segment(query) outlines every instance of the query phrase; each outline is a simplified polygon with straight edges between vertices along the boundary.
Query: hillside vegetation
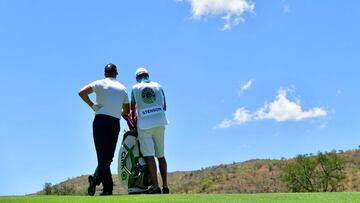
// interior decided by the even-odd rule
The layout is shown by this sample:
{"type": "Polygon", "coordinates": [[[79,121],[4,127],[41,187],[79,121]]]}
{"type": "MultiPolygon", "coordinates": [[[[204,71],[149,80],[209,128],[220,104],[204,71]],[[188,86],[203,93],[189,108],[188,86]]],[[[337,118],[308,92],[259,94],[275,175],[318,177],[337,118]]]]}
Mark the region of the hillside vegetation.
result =
{"type": "MultiPolygon", "coordinates": [[[[281,180],[280,175],[282,170],[285,165],[294,159],[270,160],[258,160],[251,160],[240,163],[224,164],[193,171],[183,172],[173,172],[168,175],[169,186],[172,193],[183,194],[192,193],[190,194],[199,193],[262,193],[285,192],[291,192],[281,180]]],[[[342,183],[342,191],[352,192],[353,191],[360,191],[360,150],[351,150],[346,152],[340,151],[336,152],[338,156],[344,159],[346,176],[342,183]]],[[[62,190],[68,190],[70,194],[85,195],[87,190],[87,175],[83,175],[78,177],[70,179],[56,185],[52,186],[52,189],[62,190]]],[[[115,186],[114,189],[114,194],[127,194],[126,189],[120,184],[116,174],[113,178],[115,186]]],[[[36,194],[45,194],[44,190],[36,194]]]]}

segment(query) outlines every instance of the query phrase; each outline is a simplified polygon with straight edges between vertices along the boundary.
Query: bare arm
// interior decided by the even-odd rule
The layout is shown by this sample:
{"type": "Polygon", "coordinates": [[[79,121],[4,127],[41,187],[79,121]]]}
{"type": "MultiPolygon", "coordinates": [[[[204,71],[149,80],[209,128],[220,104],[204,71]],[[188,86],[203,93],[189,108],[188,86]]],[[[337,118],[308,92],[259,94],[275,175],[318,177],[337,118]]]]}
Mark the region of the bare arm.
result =
{"type": "Polygon", "coordinates": [[[130,105],[131,115],[132,119],[135,120],[136,120],[136,103],[132,101],[130,105]]]}
{"type": "Polygon", "coordinates": [[[134,95],[134,90],[132,90],[131,95],[131,99],[130,108],[132,116],[133,118],[135,116],[136,108],[136,103],[134,95]]]}
{"type": "Polygon", "coordinates": [[[136,128],[136,122],[135,122],[130,114],[130,107],[129,103],[125,103],[127,104],[123,104],[122,109],[123,109],[122,113],[122,117],[126,120],[127,124],[130,129],[131,130],[136,128]]]}
{"type": "Polygon", "coordinates": [[[132,112],[134,112],[136,109],[136,103],[135,102],[131,102],[131,106],[130,104],[131,108],[130,106],[132,112]]]}
{"type": "Polygon", "coordinates": [[[95,104],[90,100],[90,99],[88,95],[94,92],[93,91],[93,90],[91,86],[87,85],[80,89],[78,93],[82,100],[86,103],[91,107],[95,104]]]}
{"type": "Polygon", "coordinates": [[[130,107],[129,103],[125,103],[127,104],[123,104],[122,109],[122,117],[124,118],[128,116],[130,112],[130,107]]]}

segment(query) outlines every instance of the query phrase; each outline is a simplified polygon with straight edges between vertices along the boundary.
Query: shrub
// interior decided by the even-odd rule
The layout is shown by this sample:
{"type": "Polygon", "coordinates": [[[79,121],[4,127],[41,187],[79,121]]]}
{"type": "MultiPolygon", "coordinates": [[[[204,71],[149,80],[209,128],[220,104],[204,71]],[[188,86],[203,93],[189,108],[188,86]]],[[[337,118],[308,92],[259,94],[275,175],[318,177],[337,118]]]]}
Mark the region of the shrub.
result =
{"type": "Polygon", "coordinates": [[[63,186],[54,186],[52,192],[52,194],[57,195],[74,195],[76,193],[74,188],[71,186],[65,185],[61,185],[63,186]]]}

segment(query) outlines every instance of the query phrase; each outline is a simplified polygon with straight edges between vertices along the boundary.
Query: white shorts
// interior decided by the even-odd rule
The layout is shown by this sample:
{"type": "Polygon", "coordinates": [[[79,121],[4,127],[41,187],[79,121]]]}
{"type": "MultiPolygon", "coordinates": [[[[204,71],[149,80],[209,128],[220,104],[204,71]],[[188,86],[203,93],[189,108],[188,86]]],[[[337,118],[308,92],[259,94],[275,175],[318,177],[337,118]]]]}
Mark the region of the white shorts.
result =
{"type": "Polygon", "coordinates": [[[138,137],[139,139],[141,152],[143,156],[154,156],[158,158],[160,158],[164,157],[164,135],[165,129],[164,125],[159,127],[155,127],[150,129],[138,129],[138,137]]]}

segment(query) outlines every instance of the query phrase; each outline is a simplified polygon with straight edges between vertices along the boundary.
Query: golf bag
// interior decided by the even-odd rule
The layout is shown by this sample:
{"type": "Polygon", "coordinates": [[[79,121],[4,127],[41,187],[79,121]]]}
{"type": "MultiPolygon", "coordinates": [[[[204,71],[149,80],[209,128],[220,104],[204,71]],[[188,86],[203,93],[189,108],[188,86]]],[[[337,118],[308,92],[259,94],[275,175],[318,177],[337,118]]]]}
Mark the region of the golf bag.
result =
{"type": "Polygon", "coordinates": [[[123,139],[119,154],[118,163],[118,176],[121,183],[128,188],[128,194],[140,194],[147,190],[150,185],[151,185],[151,181],[149,175],[148,168],[144,159],[142,156],[140,149],[140,143],[139,145],[137,130],[126,131],[123,136],[123,139]]]}

